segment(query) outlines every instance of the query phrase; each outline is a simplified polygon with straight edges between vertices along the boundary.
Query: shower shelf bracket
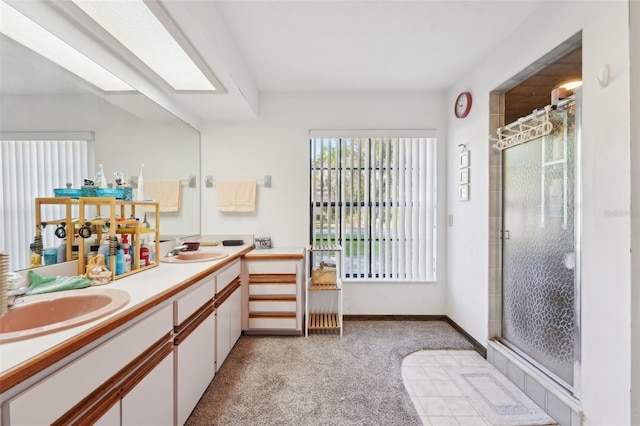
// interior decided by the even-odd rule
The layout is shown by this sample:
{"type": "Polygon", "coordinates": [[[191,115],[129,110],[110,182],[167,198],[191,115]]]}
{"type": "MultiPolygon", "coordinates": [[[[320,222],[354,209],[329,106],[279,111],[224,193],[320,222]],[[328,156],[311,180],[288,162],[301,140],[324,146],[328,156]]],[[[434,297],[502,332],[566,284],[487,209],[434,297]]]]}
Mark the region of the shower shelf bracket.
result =
{"type": "Polygon", "coordinates": [[[549,118],[549,114],[551,107],[550,105],[541,110],[536,110],[531,114],[516,121],[506,126],[497,129],[497,134],[498,138],[490,138],[495,142],[492,146],[496,149],[501,151],[508,148],[520,145],[534,139],[551,133],[553,126],[549,118]]]}

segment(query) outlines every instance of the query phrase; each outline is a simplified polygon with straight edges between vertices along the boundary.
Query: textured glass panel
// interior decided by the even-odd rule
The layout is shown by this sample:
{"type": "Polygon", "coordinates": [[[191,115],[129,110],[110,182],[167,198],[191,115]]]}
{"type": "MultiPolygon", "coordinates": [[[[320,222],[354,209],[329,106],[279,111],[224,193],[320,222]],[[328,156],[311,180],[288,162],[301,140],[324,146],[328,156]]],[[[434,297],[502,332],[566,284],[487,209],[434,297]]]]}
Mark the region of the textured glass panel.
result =
{"type": "Polygon", "coordinates": [[[551,111],[554,131],[549,135],[503,151],[503,227],[506,235],[503,244],[503,337],[507,343],[525,354],[570,388],[573,383],[573,370],[575,355],[575,273],[574,204],[575,134],[574,103],[570,107],[551,111]]]}

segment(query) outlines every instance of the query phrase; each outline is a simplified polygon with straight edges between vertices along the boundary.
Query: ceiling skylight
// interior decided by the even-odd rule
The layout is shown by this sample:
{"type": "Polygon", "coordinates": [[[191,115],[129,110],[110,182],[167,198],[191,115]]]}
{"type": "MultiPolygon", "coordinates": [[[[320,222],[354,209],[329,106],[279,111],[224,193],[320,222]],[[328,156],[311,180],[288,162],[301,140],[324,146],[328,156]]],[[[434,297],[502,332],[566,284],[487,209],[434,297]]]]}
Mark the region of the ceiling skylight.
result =
{"type": "Polygon", "coordinates": [[[134,91],[134,89],[114,75],[40,26],[23,15],[3,1],[0,1],[0,32],[13,39],[19,43],[61,66],[76,75],[105,91],[134,91]]]}
{"type": "Polygon", "coordinates": [[[117,0],[113,1],[103,0],[72,0],[75,4],[113,36],[171,86],[178,91],[215,91],[216,87],[198,67],[165,27],[145,4],[142,0],[117,0]]]}

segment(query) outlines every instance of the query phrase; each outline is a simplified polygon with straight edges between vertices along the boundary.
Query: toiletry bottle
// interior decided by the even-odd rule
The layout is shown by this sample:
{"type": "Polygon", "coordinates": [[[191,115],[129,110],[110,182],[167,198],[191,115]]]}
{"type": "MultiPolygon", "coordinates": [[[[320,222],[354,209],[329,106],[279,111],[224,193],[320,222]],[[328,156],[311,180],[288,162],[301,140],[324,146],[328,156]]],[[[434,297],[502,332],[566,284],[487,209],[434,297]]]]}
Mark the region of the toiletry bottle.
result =
{"type": "Polygon", "coordinates": [[[117,252],[116,256],[115,267],[116,271],[115,272],[116,275],[120,275],[125,272],[124,271],[124,250],[120,248],[117,252]]]}
{"type": "Polygon", "coordinates": [[[124,256],[124,269],[123,269],[125,273],[131,271],[132,259],[132,258],[129,252],[129,248],[123,248],[124,256]]]}
{"type": "Polygon", "coordinates": [[[107,236],[103,236],[101,243],[98,250],[98,253],[104,255],[105,260],[105,264],[108,269],[110,269],[109,253],[110,243],[110,238],[107,234],[107,236]]]}
{"type": "Polygon", "coordinates": [[[149,258],[150,252],[145,238],[142,242],[140,249],[140,267],[147,266],[149,263],[149,258]]]}
{"type": "Polygon", "coordinates": [[[66,238],[64,238],[58,247],[57,250],[57,263],[65,262],[67,260],[66,257],[67,252],[66,249],[66,238]]]}
{"type": "Polygon", "coordinates": [[[73,245],[75,246],[72,246],[71,260],[78,260],[79,252],[79,248],[77,245],[73,245]]]}
{"type": "Polygon", "coordinates": [[[87,265],[91,263],[91,262],[99,253],[98,254],[99,246],[97,245],[92,245],[87,255],[87,259],[86,263],[87,265]]]}
{"type": "Polygon", "coordinates": [[[156,245],[154,240],[152,237],[151,240],[148,246],[149,250],[149,260],[147,264],[154,264],[156,261],[156,253],[155,249],[156,245]]]}
{"type": "Polygon", "coordinates": [[[99,169],[94,180],[94,186],[97,188],[107,188],[107,184],[106,179],[104,175],[103,169],[103,165],[99,163],[99,169]]]}
{"type": "Polygon", "coordinates": [[[145,166],[143,163],[141,166],[140,173],[138,179],[138,186],[137,190],[136,199],[138,201],[143,201],[145,200],[144,189],[143,170],[145,166]]]}
{"type": "Polygon", "coordinates": [[[72,246],[72,249],[71,260],[76,260],[78,259],[79,249],[79,235],[77,234],[75,234],[72,246]]]}

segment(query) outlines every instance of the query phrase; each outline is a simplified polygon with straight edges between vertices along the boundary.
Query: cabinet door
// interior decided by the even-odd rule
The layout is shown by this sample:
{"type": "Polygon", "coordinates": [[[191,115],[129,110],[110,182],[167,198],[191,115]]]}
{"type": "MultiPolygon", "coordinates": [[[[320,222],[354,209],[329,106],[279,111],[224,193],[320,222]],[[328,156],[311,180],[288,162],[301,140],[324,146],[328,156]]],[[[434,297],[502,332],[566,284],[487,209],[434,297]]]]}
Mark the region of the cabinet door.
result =
{"type": "Polygon", "coordinates": [[[216,371],[218,371],[231,349],[230,342],[231,342],[230,331],[230,315],[231,311],[230,306],[231,306],[229,298],[225,302],[218,306],[216,316],[216,371]]]}
{"type": "Polygon", "coordinates": [[[121,424],[120,411],[121,408],[119,403],[112,407],[97,420],[93,425],[96,426],[113,426],[121,424]]]}
{"type": "Polygon", "coordinates": [[[215,373],[215,314],[210,314],[191,334],[175,348],[176,366],[176,402],[177,424],[182,425],[186,422],[190,414],[214,377],[215,373]]]}
{"type": "MultiPolygon", "coordinates": [[[[67,412],[72,412],[72,408],[85,397],[98,389],[119,371],[141,354],[172,329],[173,308],[169,304],[111,339],[88,352],[37,384],[27,389],[9,402],[10,424],[23,425],[51,424],[67,412]]],[[[174,383],[171,376],[168,383],[174,383]]]]}
{"type": "Polygon", "coordinates": [[[229,299],[228,302],[230,305],[230,349],[231,350],[240,336],[242,332],[242,305],[241,288],[239,287],[233,294],[229,299]]]}
{"type": "Polygon", "coordinates": [[[174,389],[173,385],[174,365],[173,352],[167,356],[151,371],[129,392],[121,399],[122,417],[122,426],[151,426],[174,425],[174,389]]]}

